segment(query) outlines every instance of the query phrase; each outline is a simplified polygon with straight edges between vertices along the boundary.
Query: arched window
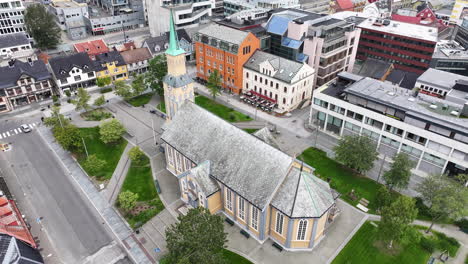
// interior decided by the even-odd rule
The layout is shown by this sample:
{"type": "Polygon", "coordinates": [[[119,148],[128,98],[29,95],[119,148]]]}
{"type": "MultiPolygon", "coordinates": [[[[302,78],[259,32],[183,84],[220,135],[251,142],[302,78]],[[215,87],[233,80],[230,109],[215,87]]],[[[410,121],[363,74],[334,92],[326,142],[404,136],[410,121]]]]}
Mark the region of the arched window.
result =
{"type": "Polygon", "coordinates": [[[284,217],[282,213],[278,212],[276,214],[276,224],[275,229],[276,233],[281,234],[283,233],[283,227],[284,217]]]}
{"type": "Polygon", "coordinates": [[[305,236],[307,228],[308,222],[307,220],[303,219],[302,218],[299,222],[298,230],[297,235],[297,240],[305,240],[305,236]]]}

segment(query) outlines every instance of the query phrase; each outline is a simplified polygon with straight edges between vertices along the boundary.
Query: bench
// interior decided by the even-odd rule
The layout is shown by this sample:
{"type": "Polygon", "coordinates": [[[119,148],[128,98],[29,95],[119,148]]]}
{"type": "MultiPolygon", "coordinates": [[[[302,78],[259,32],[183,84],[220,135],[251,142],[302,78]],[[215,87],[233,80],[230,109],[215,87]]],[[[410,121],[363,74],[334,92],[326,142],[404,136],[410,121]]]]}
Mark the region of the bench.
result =
{"type": "Polygon", "coordinates": [[[240,229],[240,233],[248,239],[249,237],[250,239],[250,234],[246,231],[242,229],[241,231],[240,229]]]}
{"type": "Polygon", "coordinates": [[[273,242],[272,246],[278,249],[280,252],[283,251],[283,247],[277,243],[275,242],[273,242]]]}
{"type": "Polygon", "coordinates": [[[363,204],[358,204],[356,207],[363,211],[367,213],[369,209],[362,205],[363,204]]]}
{"type": "Polygon", "coordinates": [[[363,198],[360,198],[362,199],[358,202],[361,204],[366,207],[368,207],[369,201],[367,199],[363,198]]]}
{"type": "Polygon", "coordinates": [[[225,219],[225,223],[226,222],[232,226],[234,225],[234,221],[229,218],[226,217],[225,219]]]}

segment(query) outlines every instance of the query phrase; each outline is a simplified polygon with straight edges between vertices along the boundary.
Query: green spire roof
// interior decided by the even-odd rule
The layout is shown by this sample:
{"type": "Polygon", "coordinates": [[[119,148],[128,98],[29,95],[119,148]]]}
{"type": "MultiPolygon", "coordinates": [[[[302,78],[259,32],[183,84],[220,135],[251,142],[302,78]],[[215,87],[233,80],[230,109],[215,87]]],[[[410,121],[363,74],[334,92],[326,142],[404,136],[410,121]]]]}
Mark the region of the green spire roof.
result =
{"type": "Polygon", "coordinates": [[[175,56],[182,54],[186,53],[185,52],[182,48],[180,48],[176,30],[175,29],[172,10],[171,9],[170,18],[170,30],[169,43],[169,47],[166,51],[167,56],[168,55],[175,56]]]}

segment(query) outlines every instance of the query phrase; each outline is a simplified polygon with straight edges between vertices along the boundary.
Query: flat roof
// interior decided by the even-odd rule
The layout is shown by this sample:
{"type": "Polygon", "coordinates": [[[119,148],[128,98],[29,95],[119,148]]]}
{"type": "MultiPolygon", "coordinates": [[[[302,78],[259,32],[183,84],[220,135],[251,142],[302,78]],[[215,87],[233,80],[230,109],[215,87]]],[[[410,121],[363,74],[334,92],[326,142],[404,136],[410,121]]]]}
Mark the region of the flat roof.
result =
{"type": "Polygon", "coordinates": [[[463,80],[468,81],[468,77],[457,74],[431,68],[430,68],[424,72],[417,80],[419,82],[423,82],[430,85],[434,85],[449,90],[455,85],[457,80],[463,80]]]}
{"type": "Polygon", "coordinates": [[[81,7],[85,7],[88,5],[85,3],[79,3],[72,1],[52,1],[52,5],[55,7],[64,8],[74,8],[81,7]]]}
{"type": "Polygon", "coordinates": [[[460,112],[463,106],[449,101],[420,93],[417,97],[412,96],[412,91],[407,89],[396,86],[392,84],[373,79],[367,77],[354,83],[346,88],[343,92],[398,109],[405,111],[406,115],[418,117],[419,119],[430,121],[455,130],[468,133],[468,118],[461,118],[451,115],[452,110],[460,112]]]}
{"type": "Polygon", "coordinates": [[[432,27],[406,23],[398,21],[387,20],[385,21],[389,21],[389,25],[384,25],[375,23],[378,18],[368,18],[359,24],[358,27],[371,30],[383,32],[391,34],[405,36],[411,38],[424,40],[434,42],[438,42],[438,29],[432,27]]]}

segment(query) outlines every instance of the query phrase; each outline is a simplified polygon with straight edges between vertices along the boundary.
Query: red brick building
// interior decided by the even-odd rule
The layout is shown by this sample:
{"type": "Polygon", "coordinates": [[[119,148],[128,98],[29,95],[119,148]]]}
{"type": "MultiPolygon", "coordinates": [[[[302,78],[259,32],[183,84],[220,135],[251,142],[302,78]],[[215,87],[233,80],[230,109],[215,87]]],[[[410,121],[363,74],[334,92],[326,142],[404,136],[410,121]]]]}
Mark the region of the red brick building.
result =
{"type": "Polygon", "coordinates": [[[197,69],[197,77],[206,81],[215,69],[220,73],[222,81],[223,88],[237,94],[241,93],[243,81],[243,65],[255,51],[260,48],[260,40],[254,34],[215,24],[204,28],[194,35],[197,69]]]}

